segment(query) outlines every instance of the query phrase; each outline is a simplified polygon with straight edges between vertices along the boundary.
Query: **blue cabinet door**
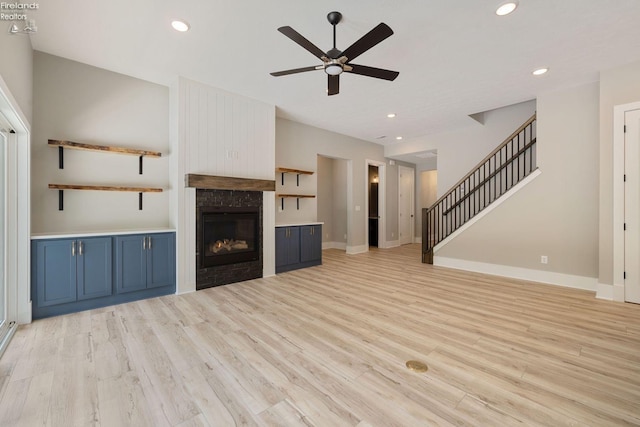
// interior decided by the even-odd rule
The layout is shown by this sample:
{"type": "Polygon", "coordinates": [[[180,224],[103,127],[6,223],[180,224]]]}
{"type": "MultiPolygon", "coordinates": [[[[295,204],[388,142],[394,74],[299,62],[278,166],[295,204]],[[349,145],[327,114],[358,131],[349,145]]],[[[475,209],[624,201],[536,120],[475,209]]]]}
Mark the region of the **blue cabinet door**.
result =
{"type": "Polygon", "coordinates": [[[116,291],[118,294],[145,289],[147,281],[147,253],[146,248],[145,235],[126,235],[115,237],[115,257],[116,291]]]}
{"type": "Polygon", "coordinates": [[[112,262],[112,241],[111,237],[103,237],[99,238],[87,238],[77,240],[76,260],[78,300],[107,296],[113,293],[112,271],[113,267],[112,262]]]}
{"type": "Polygon", "coordinates": [[[151,288],[165,286],[175,284],[175,235],[172,233],[164,233],[160,234],[152,234],[147,237],[147,247],[146,251],[147,263],[147,288],[151,288]]]}
{"type": "Polygon", "coordinates": [[[277,227],[275,231],[275,236],[276,250],[275,254],[276,268],[284,266],[288,264],[289,260],[288,251],[289,253],[288,236],[288,228],[284,227],[277,227]]]}
{"type": "Polygon", "coordinates": [[[33,242],[35,259],[31,261],[35,263],[35,298],[37,306],[44,307],[77,301],[76,286],[76,258],[77,252],[74,248],[75,243],[74,239],[62,239],[58,240],[45,240],[33,242]]]}
{"type": "Polygon", "coordinates": [[[321,225],[311,225],[309,226],[304,226],[300,227],[300,260],[302,263],[321,260],[322,252],[322,230],[321,225]]]}
{"type": "Polygon", "coordinates": [[[295,264],[300,263],[300,227],[289,227],[288,248],[288,264],[295,264]]]}

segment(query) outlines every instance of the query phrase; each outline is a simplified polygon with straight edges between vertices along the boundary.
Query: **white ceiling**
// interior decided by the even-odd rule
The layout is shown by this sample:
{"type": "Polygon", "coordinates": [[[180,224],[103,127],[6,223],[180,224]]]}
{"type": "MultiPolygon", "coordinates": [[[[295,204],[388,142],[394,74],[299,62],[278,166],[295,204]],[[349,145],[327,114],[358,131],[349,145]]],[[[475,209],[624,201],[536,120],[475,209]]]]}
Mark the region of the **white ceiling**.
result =
{"type": "Polygon", "coordinates": [[[172,84],[179,75],[277,106],[278,116],[381,144],[397,144],[395,137],[402,134],[405,141],[470,125],[468,115],[536,98],[540,93],[598,80],[598,72],[640,59],[640,0],[520,0],[519,8],[510,16],[498,17],[494,13],[501,0],[336,0],[314,1],[286,0],[48,0],[39,4],[39,9],[28,14],[37,21],[38,33],[31,38],[34,49],[166,85],[172,84]],[[326,96],[327,77],[321,70],[280,77],[270,77],[269,72],[320,64],[316,58],[276,30],[287,24],[325,51],[332,47],[332,29],[325,16],[335,9],[344,15],[337,29],[337,47],[343,50],[382,21],[389,25],[396,33],[356,59],[358,64],[400,71],[399,77],[392,82],[343,73],[339,96],[326,96]],[[185,19],[192,26],[188,33],[178,33],[169,26],[173,18],[185,19]],[[535,78],[530,72],[542,66],[550,68],[548,75],[535,78]],[[385,117],[390,111],[398,114],[394,120],[385,117]]]}

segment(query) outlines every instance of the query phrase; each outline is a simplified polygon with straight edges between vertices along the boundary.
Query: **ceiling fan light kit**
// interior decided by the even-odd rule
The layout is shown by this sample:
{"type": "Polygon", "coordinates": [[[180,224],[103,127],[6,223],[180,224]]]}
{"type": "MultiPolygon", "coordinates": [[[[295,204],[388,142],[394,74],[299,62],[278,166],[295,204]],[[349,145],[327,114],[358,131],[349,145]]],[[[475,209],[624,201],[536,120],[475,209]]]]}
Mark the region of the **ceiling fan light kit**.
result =
{"type": "Polygon", "coordinates": [[[339,93],[339,76],[344,72],[393,81],[398,76],[399,72],[354,64],[349,62],[373,47],[393,34],[392,29],[382,22],[342,52],[336,48],[336,27],[342,18],[342,13],[334,11],[327,14],[327,19],[333,27],[333,47],[325,53],[290,26],[283,26],[277,30],[305,49],[322,61],[323,65],[305,67],[269,73],[273,76],[280,76],[323,69],[328,76],[328,85],[327,94],[331,96],[339,93]]]}

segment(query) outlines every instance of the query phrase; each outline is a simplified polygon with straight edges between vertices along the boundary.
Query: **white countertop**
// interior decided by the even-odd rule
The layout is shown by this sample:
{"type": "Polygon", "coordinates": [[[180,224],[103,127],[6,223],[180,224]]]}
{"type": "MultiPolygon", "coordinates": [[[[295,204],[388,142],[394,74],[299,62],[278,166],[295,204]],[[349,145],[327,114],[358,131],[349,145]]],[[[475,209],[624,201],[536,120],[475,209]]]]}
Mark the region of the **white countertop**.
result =
{"type": "Polygon", "coordinates": [[[280,224],[276,224],[275,227],[289,227],[296,226],[315,225],[322,225],[325,223],[323,222],[301,222],[299,223],[292,223],[280,224]]]}
{"type": "Polygon", "coordinates": [[[136,229],[134,230],[114,230],[91,232],[70,232],[66,233],[62,232],[44,233],[38,233],[30,235],[32,240],[45,239],[68,238],[81,237],[85,238],[90,237],[94,237],[118,235],[147,234],[170,232],[175,232],[175,229],[136,229]]]}

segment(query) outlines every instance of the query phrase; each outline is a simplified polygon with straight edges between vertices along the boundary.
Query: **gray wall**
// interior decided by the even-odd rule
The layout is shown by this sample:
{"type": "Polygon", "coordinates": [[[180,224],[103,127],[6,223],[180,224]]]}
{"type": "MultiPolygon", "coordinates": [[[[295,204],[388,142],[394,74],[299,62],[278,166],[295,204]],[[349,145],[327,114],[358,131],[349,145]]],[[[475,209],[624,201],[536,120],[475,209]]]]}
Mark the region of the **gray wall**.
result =
{"type": "Polygon", "coordinates": [[[40,52],[34,52],[34,100],[32,146],[32,233],[46,233],[161,228],[169,226],[169,198],[166,192],[144,194],[144,210],[138,210],[138,193],[129,192],[65,191],[64,211],[58,211],[58,191],[48,189],[48,183],[102,185],[120,185],[169,188],[168,158],[169,152],[169,88],[40,52]],[[118,154],[64,149],[64,170],[58,169],[58,150],[47,145],[48,139],[60,139],[78,142],[162,151],[162,158],[144,158],[144,175],[138,174],[138,157],[118,154]]]}
{"type": "Polygon", "coordinates": [[[437,252],[437,256],[508,266],[541,270],[589,278],[597,278],[598,270],[598,154],[599,150],[598,131],[598,84],[594,83],[557,92],[540,95],[537,101],[538,113],[537,133],[538,137],[537,151],[539,168],[543,172],[540,176],[437,252]],[[550,261],[546,266],[540,263],[540,255],[547,255],[550,261]]]}
{"type": "Polygon", "coordinates": [[[0,75],[8,87],[23,113],[32,124],[32,99],[33,54],[31,45],[30,36],[22,35],[11,35],[6,32],[9,25],[9,21],[1,21],[3,25],[0,37],[0,50],[2,57],[0,61],[0,75]]]}
{"type": "MultiPolygon", "coordinates": [[[[365,196],[367,189],[367,177],[366,160],[385,162],[383,146],[288,120],[278,118],[276,122],[276,166],[316,171],[318,155],[348,161],[351,172],[347,180],[353,179],[352,192],[347,192],[348,240],[348,246],[358,251],[366,249],[366,222],[368,214],[365,196]]],[[[300,210],[296,210],[295,200],[285,201],[285,211],[276,213],[276,224],[294,223],[318,220],[318,198],[314,199],[300,199],[300,210]]],[[[390,167],[387,163],[386,184],[387,216],[386,223],[387,235],[397,235],[397,167],[390,167]],[[394,210],[396,221],[393,220],[394,210]]],[[[276,192],[285,192],[298,191],[302,193],[317,194],[318,182],[318,173],[310,176],[300,176],[300,187],[295,186],[295,176],[285,178],[285,187],[281,186],[278,179],[276,192]]],[[[333,225],[335,236],[336,224],[333,225]]]]}

